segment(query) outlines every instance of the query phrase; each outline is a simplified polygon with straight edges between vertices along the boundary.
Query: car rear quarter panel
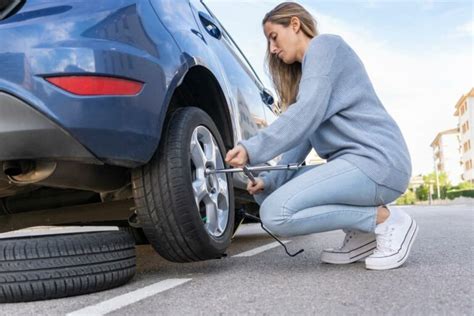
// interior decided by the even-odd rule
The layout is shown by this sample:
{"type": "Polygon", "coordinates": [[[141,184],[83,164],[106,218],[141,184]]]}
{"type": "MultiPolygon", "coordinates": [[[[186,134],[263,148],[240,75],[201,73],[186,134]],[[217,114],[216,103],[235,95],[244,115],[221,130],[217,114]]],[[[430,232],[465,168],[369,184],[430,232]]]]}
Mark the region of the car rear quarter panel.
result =
{"type": "Polygon", "coordinates": [[[22,99],[66,130],[88,149],[103,161],[121,165],[133,166],[146,162],[156,149],[160,134],[166,94],[177,71],[181,66],[180,51],[172,37],[157,17],[148,1],[115,0],[111,1],[95,1],[92,9],[90,1],[41,1],[29,0],[20,12],[0,23],[0,89],[22,99]],[[105,97],[79,97],[63,91],[45,81],[44,76],[84,73],[131,78],[145,83],[140,95],[125,97],[111,96],[105,97]]]}

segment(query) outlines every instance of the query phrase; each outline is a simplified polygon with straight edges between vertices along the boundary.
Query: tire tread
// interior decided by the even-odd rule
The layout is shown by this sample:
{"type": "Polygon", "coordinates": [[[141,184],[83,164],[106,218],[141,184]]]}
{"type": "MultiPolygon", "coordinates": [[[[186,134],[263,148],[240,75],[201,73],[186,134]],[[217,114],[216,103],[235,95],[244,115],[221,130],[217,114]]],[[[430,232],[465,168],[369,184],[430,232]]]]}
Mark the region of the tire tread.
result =
{"type": "Polygon", "coordinates": [[[19,238],[0,240],[0,303],[15,302],[22,302],[58,298],[95,292],[119,286],[127,282],[134,276],[136,263],[134,241],[126,232],[117,231],[115,232],[100,232],[76,234],[43,236],[36,236],[32,238],[19,238]]]}

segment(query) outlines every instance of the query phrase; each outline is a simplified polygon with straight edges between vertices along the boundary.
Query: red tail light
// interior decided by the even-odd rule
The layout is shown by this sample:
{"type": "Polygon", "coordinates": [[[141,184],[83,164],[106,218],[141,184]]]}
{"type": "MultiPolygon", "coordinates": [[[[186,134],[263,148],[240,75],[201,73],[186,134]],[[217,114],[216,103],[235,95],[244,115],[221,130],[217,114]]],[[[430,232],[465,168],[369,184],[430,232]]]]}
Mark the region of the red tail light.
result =
{"type": "Polygon", "coordinates": [[[111,77],[89,76],[62,76],[60,77],[51,77],[45,78],[47,81],[60,88],[73,94],[85,96],[104,95],[135,95],[139,93],[143,87],[143,83],[131,80],[111,77]]]}

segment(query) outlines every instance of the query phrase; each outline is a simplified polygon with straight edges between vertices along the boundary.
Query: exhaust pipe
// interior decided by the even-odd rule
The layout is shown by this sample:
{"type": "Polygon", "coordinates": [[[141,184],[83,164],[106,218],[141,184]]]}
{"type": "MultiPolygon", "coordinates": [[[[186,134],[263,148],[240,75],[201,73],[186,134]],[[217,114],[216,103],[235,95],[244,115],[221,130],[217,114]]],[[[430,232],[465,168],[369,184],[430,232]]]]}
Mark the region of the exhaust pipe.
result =
{"type": "Polygon", "coordinates": [[[3,171],[5,175],[10,176],[17,176],[21,174],[26,173],[30,170],[31,170],[32,162],[30,161],[7,161],[3,163],[3,171]]]}
{"type": "Polygon", "coordinates": [[[19,163],[15,161],[8,161],[3,163],[3,172],[8,176],[14,176],[18,175],[22,173],[21,167],[19,163]]]}
{"type": "Polygon", "coordinates": [[[98,192],[107,192],[114,191],[123,187],[130,181],[130,176],[127,168],[104,165],[96,165],[86,164],[69,161],[52,162],[50,161],[7,161],[3,163],[3,170],[9,181],[18,185],[35,184],[50,187],[58,188],[86,190],[98,192]]]}
{"type": "Polygon", "coordinates": [[[3,171],[8,177],[11,182],[18,184],[29,184],[38,182],[48,178],[55,171],[57,164],[53,162],[35,161],[27,160],[23,160],[19,161],[10,161],[4,162],[3,167],[3,171]]]}

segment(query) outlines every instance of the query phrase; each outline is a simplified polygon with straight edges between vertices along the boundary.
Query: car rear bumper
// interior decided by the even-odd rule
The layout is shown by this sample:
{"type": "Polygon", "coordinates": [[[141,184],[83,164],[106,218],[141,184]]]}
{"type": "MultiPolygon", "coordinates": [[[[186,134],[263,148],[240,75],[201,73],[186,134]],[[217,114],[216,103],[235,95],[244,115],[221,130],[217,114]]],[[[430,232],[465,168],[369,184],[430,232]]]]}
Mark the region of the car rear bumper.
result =
{"type": "Polygon", "coordinates": [[[102,164],[99,160],[83,146],[60,127],[30,106],[25,102],[11,95],[4,92],[0,92],[0,161],[27,159],[47,159],[70,160],[80,161],[87,163],[102,164]]]}

